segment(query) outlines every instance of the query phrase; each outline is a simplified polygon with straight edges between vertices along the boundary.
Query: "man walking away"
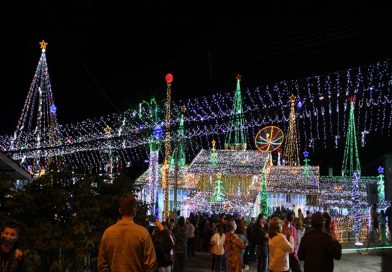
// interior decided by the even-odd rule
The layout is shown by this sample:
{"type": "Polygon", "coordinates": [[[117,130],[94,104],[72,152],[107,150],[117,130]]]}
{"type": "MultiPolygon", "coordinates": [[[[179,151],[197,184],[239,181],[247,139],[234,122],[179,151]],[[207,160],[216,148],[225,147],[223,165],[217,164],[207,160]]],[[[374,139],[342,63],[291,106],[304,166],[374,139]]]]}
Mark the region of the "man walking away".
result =
{"type": "Polygon", "coordinates": [[[330,235],[322,231],[324,220],[323,215],[319,212],[317,212],[312,215],[311,220],[312,228],[310,231],[306,232],[301,241],[299,248],[298,255],[299,259],[304,261],[304,272],[332,272],[334,269],[334,264],[333,259],[340,260],[342,252],[342,248],[340,244],[337,240],[333,240],[330,235]]]}
{"type": "Polygon", "coordinates": [[[133,219],[136,214],[137,204],[136,198],[130,194],[126,194],[119,199],[119,211],[121,215],[121,219],[114,224],[110,226],[105,230],[100,243],[97,268],[99,272],[115,271],[140,272],[156,272],[156,255],[151,237],[146,228],[145,228],[134,223],[133,219]]]}

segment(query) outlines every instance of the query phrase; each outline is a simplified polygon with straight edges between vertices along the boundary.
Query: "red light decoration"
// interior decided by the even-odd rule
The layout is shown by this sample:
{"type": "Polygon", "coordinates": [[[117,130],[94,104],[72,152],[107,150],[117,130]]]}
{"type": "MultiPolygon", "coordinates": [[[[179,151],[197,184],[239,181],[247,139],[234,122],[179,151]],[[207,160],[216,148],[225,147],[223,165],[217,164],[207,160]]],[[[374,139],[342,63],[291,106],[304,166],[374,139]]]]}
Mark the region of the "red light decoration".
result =
{"type": "Polygon", "coordinates": [[[166,83],[169,84],[173,81],[173,75],[169,73],[168,73],[165,78],[166,79],[166,83]]]}

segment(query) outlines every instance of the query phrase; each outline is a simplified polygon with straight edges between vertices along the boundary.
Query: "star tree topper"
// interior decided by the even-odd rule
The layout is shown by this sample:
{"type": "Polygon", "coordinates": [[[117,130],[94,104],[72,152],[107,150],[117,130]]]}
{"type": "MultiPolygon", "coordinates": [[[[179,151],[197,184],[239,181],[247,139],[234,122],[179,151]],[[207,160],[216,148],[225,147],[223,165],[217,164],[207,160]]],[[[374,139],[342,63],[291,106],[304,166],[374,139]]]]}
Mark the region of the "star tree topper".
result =
{"type": "Polygon", "coordinates": [[[40,43],[39,41],[40,47],[42,50],[42,52],[45,52],[46,51],[46,47],[48,43],[45,42],[45,40],[42,40],[40,43]]]}
{"type": "Polygon", "coordinates": [[[106,135],[110,135],[112,131],[112,128],[111,127],[107,125],[104,129],[104,131],[106,135]]]}

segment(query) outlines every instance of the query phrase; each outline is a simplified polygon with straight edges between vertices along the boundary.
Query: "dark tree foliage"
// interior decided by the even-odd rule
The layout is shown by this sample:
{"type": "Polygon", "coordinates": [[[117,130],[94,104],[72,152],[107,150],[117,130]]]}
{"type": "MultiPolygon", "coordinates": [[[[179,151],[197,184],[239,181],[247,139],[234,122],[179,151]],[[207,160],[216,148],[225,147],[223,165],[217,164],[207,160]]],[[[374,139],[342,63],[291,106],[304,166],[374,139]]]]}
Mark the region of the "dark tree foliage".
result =
{"type": "MultiPolygon", "coordinates": [[[[96,266],[99,243],[104,230],[119,218],[117,198],[124,193],[135,193],[137,189],[132,181],[127,175],[119,173],[110,184],[107,180],[107,176],[98,174],[80,174],[76,173],[51,171],[46,175],[24,185],[0,176],[0,224],[11,218],[20,223],[20,244],[24,252],[29,271],[67,271],[96,271],[96,266]]],[[[138,217],[145,218],[148,207],[139,202],[138,217]]]]}

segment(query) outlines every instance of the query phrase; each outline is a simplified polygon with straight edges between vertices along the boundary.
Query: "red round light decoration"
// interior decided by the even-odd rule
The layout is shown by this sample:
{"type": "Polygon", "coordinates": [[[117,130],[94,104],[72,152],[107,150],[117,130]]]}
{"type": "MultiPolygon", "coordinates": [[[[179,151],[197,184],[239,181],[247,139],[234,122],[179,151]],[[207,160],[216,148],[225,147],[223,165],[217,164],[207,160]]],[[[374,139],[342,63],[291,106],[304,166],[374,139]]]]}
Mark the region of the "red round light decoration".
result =
{"type": "Polygon", "coordinates": [[[167,83],[169,84],[170,83],[173,81],[173,75],[169,73],[168,73],[165,78],[167,83]]]}

